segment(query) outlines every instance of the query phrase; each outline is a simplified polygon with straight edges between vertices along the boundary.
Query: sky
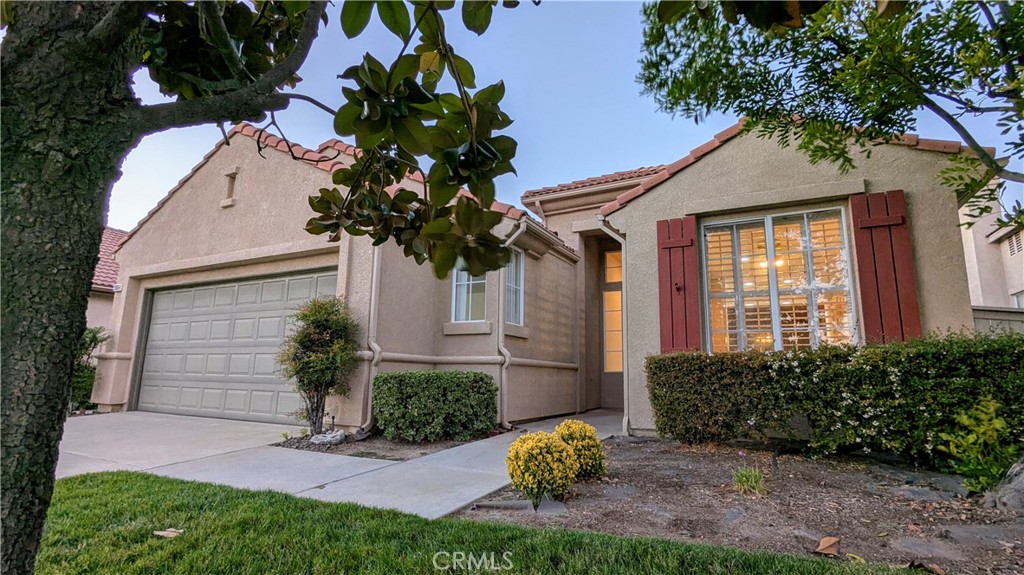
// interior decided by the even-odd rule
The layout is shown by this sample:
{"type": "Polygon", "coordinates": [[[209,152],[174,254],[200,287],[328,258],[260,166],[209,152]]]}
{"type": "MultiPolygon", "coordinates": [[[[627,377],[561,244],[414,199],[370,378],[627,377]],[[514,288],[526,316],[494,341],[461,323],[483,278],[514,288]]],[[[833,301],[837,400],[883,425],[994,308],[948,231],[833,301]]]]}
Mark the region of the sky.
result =
{"type": "MultiPolygon", "coordinates": [[[[507,88],[502,107],[515,121],[505,132],[520,142],[514,163],[519,175],[506,175],[497,180],[498,200],[516,205],[527,190],[623,170],[673,162],[736,121],[735,116],[715,115],[698,126],[693,120],[660,112],[652,97],[642,95],[637,78],[643,32],[640,2],[576,2],[545,0],[538,7],[527,1],[514,9],[496,9],[489,29],[480,37],[464,29],[457,10],[446,13],[451,45],[474,65],[478,88],[503,79],[507,88]]],[[[108,225],[128,231],[223,138],[217,125],[173,129],[146,137],[127,157],[111,196],[108,225]]],[[[401,43],[374,17],[363,35],[351,40],[344,37],[338,21],[340,1],[329,9],[330,22],[321,32],[299,74],[303,79],[296,89],[336,108],[343,102],[338,74],[351,65],[359,63],[367,51],[388,65],[398,53],[401,43]]],[[[331,116],[307,103],[294,102],[276,117],[290,141],[312,148],[334,136],[331,116]]],[[[917,131],[924,138],[958,139],[948,125],[921,113],[917,131]]],[[[135,75],[135,93],[147,104],[166,101],[143,70],[135,75]]],[[[990,146],[1004,141],[994,125],[970,124],[979,141],[990,146]]]]}

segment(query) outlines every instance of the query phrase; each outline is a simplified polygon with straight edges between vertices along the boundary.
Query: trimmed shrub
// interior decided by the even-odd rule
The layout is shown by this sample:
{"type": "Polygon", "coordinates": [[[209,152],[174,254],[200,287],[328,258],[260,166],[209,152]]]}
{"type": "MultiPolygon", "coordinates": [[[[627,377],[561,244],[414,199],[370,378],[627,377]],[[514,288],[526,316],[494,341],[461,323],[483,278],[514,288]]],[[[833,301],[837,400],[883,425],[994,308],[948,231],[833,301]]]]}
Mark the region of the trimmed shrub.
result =
{"type": "Polygon", "coordinates": [[[566,419],[555,428],[553,433],[572,448],[579,465],[577,478],[582,479],[588,478],[603,477],[606,472],[606,457],[603,446],[597,435],[596,427],[578,420],[566,419]]]}
{"type": "Polygon", "coordinates": [[[303,419],[309,423],[311,434],[322,434],[326,400],[331,395],[347,395],[349,390],[348,379],[358,365],[356,353],[358,346],[359,323],[352,317],[344,300],[336,297],[320,297],[309,301],[298,308],[294,316],[297,328],[285,338],[277,358],[284,376],[294,380],[296,389],[304,401],[303,419]]]}
{"type": "Polygon", "coordinates": [[[411,442],[434,441],[447,439],[468,440],[487,433],[496,426],[497,400],[497,388],[491,376],[480,372],[452,371],[406,371],[379,373],[373,381],[373,412],[378,426],[389,440],[398,439],[411,442]]]}
{"type": "Polygon", "coordinates": [[[76,353],[76,360],[72,376],[72,388],[69,406],[71,410],[82,409],[90,409],[96,406],[90,401],[95,381],[96,369],[92,356],[99,347],[109,339],[109,335],[104,327],[88,327],[81,336],[76,353]]]}
{"type": "Polygon", "coordinates": [[[569,490],[576,479],[579,469],[579,463],[571,446],[560,439],[557,435],[545,432],[535,432],[522,435],[510,444],[506,462],[512,485],[530,499],[536,509],[545,493],[557,497],[562,496],[569,490]]]}
{"type": "Polygon", "coordinates": [[[757,436],[768,430],[792,432],[793,417],[805,415],[811,429],[811,446],[823,454],[859,448],[892,452],[922,463],[935,463],[940,434],[956,432],[956,416],[973,408],[985,396],[1003,404],[1010,441],[1024,442],[1024,334],[985,335],[954,334],[911,341],[864,346],[827,346],[814,350],[709,354],[690,352],[648,357],[646,364],[649,392],[659,434],[689,442],[718,441],[757,436]]]}

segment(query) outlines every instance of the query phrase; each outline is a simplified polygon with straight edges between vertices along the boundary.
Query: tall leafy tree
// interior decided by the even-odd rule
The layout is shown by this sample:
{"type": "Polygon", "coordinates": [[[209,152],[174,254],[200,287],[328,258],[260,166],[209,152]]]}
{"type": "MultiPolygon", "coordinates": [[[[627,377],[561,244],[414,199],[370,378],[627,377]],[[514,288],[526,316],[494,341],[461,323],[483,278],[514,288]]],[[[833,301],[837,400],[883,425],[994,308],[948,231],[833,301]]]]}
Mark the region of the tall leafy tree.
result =
{"type": "MultiPolygon", "coordinates": [[[[834,161],[843,172],[854,166],[853,149],[867,150],[877,142],[892,140],[915,129],[915,111],[924,110],[947,123],[963,140],[974,154],[953,156],[943,179],[977,215],[990,212],[1006,181],[1024,182],[1024,82],[1024,3],[991,1],[961,2],[833,1],[742,2],[705,0],[691,3],[665,1],[645,6],[644,52],[639,82],[664,110],[701,120],[714,111],[746,116],[746,130],[775,138],[783,146],[794,144],[813,162],[834,161]],[[981,144],[965,119],[983,117],[1003,128],[1002,155],[981,144]]],[[[1002,223],[1024,223],[1020,203],[1002,206],[1008,213],[1002,223]]]]}
{"type": "MultiPolygon", "coordinates": [[[[500,83],[475,91],[473,68],[447,41],[443,12],[454,7],[452,1],[345,1],[337,20],[350,38],[365,29],[375,12],[382,25],[404,41],[402,50],[388,66],[368,54],[344,73],[346,103],[336,110],[307,95],[289,91],[322,25],[328,24],[327,2],[310,0],[49,2],[3,1],[0,10],[6,33],[0,52],[0,135],[4,148],[0,203],[2,289],[2,395],[0,401],[3,464],[0,488],[1,558],[4,573],[31,573],[53,485],[57,451],[64,424],[77,343],[85,327],[85,309],[111,190],[124,157],[145,135],[177,127],[269,118],[268,129],[277,126],[273,113],[300,99],[329,112],[340,135],[354,136],[359,150],[354,164],[333,174],[338,188],[320,190],[310,201],[314,217],[306,228],[312,233],[369,235],[377,245],[393,239],[418,263],[431,261],[439,278],[458,265],[476,273],[506,264],[509,253],[489,231],[502,216],[488,209],[494,197],[494,177],[512,170],[516,141],[496,133],[512,122],[499,108],[505,87],[500,83]],[[132,74],[142,67],[175,102],[144,106],[132,93],[132,74]],[[413,191],[400,186],[408,177],[423,183],[413,191]],[[438,93],[438,86],[446,76],[454,93],[438,93]],[[434,165],[424,174],[419,161],[428,157],[434,165]]],[[[466,2],[460,10],[463,23],[478,35],[488,27],[496,1],[466,2]]]]}

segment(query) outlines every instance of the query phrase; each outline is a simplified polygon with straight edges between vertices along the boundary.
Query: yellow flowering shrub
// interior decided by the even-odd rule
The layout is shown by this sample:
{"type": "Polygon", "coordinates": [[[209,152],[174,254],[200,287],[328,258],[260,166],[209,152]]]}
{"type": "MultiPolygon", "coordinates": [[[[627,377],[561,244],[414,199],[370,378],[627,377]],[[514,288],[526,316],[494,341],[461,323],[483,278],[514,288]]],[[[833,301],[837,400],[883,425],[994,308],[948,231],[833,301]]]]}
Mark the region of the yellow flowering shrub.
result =
{"type": "Polygon", "coordinates": [[[586,478],[603,477],[606,472],[606,458],[603,446],[597,435],[595,427],[579,420],[567,419],[556,427],[554,433],[572,448],[579,465],[578,479],[586,478]]]}
{"type": "Polygon", "coordinates": [[[545,493],[555,496],[560,496],[567,492],[576,478],[579,466],[572,448],[554,434],[543,432],[525,433],[510,444],[506,462],[512,485],[530,499],[536,508],[545,493]]]}

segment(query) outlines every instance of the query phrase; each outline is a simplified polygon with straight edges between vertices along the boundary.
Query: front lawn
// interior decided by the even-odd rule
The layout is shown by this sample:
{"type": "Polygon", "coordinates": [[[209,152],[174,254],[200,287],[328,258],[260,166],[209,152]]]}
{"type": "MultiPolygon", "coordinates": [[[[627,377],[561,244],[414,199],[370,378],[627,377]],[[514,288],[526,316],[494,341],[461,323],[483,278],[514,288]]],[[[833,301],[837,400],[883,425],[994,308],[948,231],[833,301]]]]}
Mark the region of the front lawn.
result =
{"type": "Polygon", "coordinates": [[[493,558],[492,567],[513,566],[502,573],[784,573],[793,574],[890,572],[885,568],[640,538],[626,538],[601,534],[489,524],[453,519],[429,521],[401,513],[369,509],[347,504],[329,504],[272,492],[256,492],[157,477],[140,473],[118,472],[79,476],[58,481],[37,563],[38,574],[113,573],[119,575],[159,573],[257,575],[370,573],[388,575],[400,573],[467,572],[466,568],[438,570],[450,566],[458,552],[478,558],[493,558]],[[185,531],[173,540],[156,537],[152,532],[170,528],[185,531]]]}

